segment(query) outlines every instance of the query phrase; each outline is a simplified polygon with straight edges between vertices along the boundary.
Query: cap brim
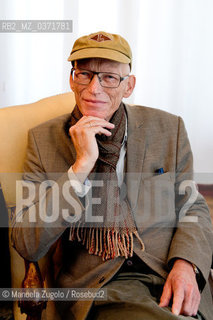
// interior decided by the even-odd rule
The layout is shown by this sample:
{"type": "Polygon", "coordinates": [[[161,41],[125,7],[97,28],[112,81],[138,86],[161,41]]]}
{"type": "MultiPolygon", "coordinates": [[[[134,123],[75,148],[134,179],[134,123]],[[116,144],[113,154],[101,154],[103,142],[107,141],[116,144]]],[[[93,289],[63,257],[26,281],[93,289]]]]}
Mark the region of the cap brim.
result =
{"type": "Polygon", "coordinates": [[[130,58],[123,54],[118,51],[113,50],[105,48],[84,48],[86,49],[81,49],[70,54],[68,61],[73,61],[82,59],[93,58],[100,58],[112,60],[117,62],[130,64],[131,62],[130,58]]]}

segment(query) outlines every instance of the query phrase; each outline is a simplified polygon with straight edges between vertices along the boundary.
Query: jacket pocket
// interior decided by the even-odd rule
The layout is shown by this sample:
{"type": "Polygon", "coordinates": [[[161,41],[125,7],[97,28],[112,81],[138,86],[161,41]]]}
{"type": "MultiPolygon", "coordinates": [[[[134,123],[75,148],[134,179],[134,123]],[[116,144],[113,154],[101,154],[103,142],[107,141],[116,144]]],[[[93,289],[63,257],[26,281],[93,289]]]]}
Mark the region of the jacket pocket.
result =
{"type": "Polygon", "coordinates": [[[174,185],[175,181],[175,174],[168,172],[163,174],[150,177],[145,176],[147,175],[142,176],[138,197],[136,205],[134,209],[134,213],[136,222],[139,228],[142,227],[143,231],[146,228],[158,227],[162,227],[166,228],[170,227],[174,227],[176,222],[175,205],[175,189],[174,185]]]}

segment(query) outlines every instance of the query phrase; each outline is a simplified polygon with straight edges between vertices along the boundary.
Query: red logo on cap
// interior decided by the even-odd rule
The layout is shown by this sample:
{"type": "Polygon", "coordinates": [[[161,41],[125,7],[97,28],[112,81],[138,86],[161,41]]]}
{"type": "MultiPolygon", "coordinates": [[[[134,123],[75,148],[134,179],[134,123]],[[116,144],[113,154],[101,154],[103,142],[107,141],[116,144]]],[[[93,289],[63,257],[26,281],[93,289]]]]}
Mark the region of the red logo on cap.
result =
{"type": "Polygon", "coordinates": [[[103,42],[104,41],[111,40],[111,39],[103,34],[98,34],[96,35],[89,39],[99,42],[103,42]]]}

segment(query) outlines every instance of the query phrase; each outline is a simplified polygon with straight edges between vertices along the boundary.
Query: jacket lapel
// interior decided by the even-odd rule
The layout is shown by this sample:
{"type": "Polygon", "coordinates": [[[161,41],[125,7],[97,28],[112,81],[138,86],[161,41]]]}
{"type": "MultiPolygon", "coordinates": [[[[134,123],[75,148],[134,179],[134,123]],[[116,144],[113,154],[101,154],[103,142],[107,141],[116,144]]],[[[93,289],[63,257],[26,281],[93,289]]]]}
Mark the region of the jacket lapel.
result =
{"type": "Polygon", "coordinates": [[[68,166],[69,167],[75,162],[76,156],[76,151],[73,144],[71,137],[69,135],[70,120],[71,114],[67,114],[65,117],[65,124],[62,128],[62,132],[58,132],[57,134],[60,140],[59,139],[58,147],[60,151],[61,155],[64,159],[68,166]]]}
{"type": "Polygon", "coordinates": [[[145,154],[145,140],[146,136],[142,117],[139,117],[139,113],[137,113],[137,108],[132,108],[128,105],[125,105],[126,107],[128,121],[127,142],[127,161],[126,165],[127,171],[126,177],[127,189],[127,196],[133,211],[137,203],[139,188],[140,181],[142,176],[143,162],[145,154]]]}

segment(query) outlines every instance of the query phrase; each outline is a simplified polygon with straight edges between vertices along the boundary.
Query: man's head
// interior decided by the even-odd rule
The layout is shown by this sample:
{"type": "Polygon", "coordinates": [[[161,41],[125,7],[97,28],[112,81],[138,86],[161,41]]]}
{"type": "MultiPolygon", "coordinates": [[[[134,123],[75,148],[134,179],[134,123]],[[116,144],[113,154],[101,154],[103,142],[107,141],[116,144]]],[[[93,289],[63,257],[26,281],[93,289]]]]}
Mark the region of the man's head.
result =
{"type": "Polygon", "coordinates": [[[135,78],[133,75],[129,75],[131,69],[132,57],[131,50],[127,41],[118,35],[101,32],[82,37],[76,40],[71,53],[68,59],[74,67],[70,79],[70,84],[71,88],[75,94],[76,102],[80,110],[83,115],[90,115],[109,120],[113,114],[118,108],[123,98],[126,98],[130,96],[135,86],[135,78]]]}

